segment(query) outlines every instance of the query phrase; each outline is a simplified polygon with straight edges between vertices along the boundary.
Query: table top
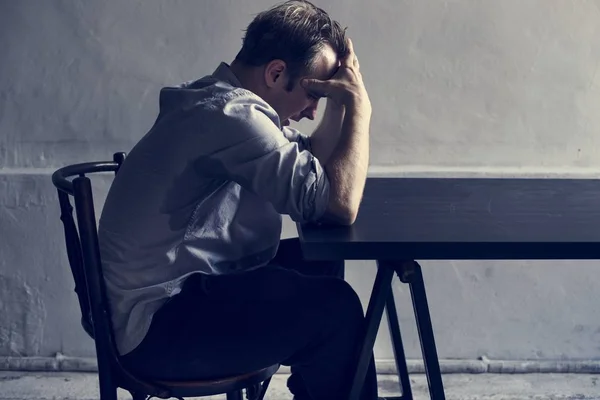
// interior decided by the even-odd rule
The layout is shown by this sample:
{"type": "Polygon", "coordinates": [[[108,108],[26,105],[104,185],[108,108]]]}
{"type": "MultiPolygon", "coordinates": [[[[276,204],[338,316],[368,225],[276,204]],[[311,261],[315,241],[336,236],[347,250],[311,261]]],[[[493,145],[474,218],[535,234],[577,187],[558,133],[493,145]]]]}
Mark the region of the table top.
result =
{"type": "Polygon", "coordinates": [[[349,227],[333,226],[297,225],[305,259],[361,259],[365,260],[384,259],[391,260],[460,259],[600,259],[600,179],[424,178],[368,178],[360,210],[355,224],[349,227]]]}

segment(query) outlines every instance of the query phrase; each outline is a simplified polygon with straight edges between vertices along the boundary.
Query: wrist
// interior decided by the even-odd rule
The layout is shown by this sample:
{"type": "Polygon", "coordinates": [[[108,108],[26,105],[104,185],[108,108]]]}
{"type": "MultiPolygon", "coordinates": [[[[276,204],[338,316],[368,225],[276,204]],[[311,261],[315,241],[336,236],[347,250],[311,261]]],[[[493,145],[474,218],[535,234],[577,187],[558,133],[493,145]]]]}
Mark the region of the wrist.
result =
{"type": "Polygon", "coordinates": [[[352,109],[356,111],[360,111],[362,113],[366,113],[370,114],[372,109],[370,101],[367,94],[350,93],[345,100],[344,105],[347,109],[352,109]]]}

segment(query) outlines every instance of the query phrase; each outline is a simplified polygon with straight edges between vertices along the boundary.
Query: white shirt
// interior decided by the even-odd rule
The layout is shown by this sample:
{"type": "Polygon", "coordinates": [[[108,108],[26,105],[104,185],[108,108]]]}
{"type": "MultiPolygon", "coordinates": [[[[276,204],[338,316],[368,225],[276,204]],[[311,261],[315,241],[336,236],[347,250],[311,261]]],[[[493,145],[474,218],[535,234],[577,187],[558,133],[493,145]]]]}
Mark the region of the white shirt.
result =
{"type": "Polygon", "coordinates": [[[329,182],[320,163],[311,152],[309,138],[290,128],[282,126],[276,111],[257,95],[243,88],[227,64],[222,63],[213,74],[196,81],[162,89],[160,96],[160,113],[153,127],[131,151],[118,172],[108,194],[100,219],[98,231],[103,270],[118,350],[123,355],[133,350],[144,339],[154,314],[168,298],[178,293],[186,277],[193,273],[226,274],[249,270],[266,265],[276,254],[281,234],[282,213],[299,222],[316,221],[324,214],[329,196],[329,182]]]}

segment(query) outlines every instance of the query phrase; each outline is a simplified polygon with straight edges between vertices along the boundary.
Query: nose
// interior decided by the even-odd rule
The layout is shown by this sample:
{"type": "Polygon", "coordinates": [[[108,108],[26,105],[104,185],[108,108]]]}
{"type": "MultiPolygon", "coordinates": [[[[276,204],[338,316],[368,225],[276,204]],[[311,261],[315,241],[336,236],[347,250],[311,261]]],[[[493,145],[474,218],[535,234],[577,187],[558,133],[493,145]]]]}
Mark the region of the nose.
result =
{"type": "Polygon", "coordinates": [[[305,111],[302,116],[312,121],[313,120],[315,119],[316,115],[316,113],[312,111],[305,111]]]}
{"type": "Polygon", "coordinates": [[[313,120],[316,118],[318,102],[315,102],[315,104],[305,109],[303,113],[303,116],[308,119],[312,121],[313,120]]]}

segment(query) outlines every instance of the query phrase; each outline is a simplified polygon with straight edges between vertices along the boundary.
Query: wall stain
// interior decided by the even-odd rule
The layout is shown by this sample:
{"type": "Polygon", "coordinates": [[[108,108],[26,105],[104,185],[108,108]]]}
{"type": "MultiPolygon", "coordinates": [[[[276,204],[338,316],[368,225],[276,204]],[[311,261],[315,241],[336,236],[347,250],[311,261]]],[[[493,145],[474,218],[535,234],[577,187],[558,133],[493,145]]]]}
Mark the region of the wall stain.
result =
{"type": "Polygon", "coordinates": [[[43,341],[46,316],[46,310],[39,291],[29,286],[22,277],[7,276],[0,273],[0,314],[3,320],[0,326],[0,356],[34,356],[39,354],[43,341]]]}

